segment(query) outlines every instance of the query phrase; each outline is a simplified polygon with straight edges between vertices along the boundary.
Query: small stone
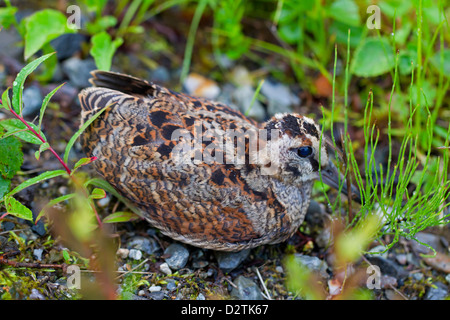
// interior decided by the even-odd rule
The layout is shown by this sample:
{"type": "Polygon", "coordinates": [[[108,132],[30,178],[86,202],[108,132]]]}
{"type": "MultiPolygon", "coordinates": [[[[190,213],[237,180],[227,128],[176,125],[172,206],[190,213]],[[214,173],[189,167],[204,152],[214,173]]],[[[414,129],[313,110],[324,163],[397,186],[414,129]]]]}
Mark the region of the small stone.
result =
{"type": "Polygon", "coordinates": [[[311,200],[309,205],[305,216],[305,220],[309,225],[314,226],[319,225],[323,225],[324,216],[324,212],[321,206],[317,201],[311,200]]]}
{"type": "MultiPolygon", "coordinates": [[[[4,231],[9,231],[14,229],[15,228],[15,224],[13,222],[9,221],[2,221],[1,224],[1,229],[4,231]]],[[[3,212],[2,214],[4,214],[3,212]]]]}
{"type": "Polygon", "coordinates": [[[328,274],[327,272],[328,266],[326,262],[316,257],[302,254],[295,254],[295,260],[305,266],[312,271],[319,272],[322,277],[324,278],[328,278],[328,274]]]}
{"type": "Polygon", "coordinates": [[[167,281],[166,289],[170,291],[172,291],[176,289],[177,287],[177,286],[174,280],[170,279],[168,280],[167,281]]]}
{"type": "Polygon", "coordinates": [[[248,256],[250,252],[249,248],[241,251],[237,252],[221,252],[217,251],[215,252],[215,256],[218,262],[219,267],[223,272],[228,273],[238,267],[240,263],[244,261],[248,256]]]}
{"type": "Polygon", "coordinates": [[[232,288],[231,297],[238,300],[263,300],[263,297],[261,291],[257,285],[251,280],[242,276],[240,276],[232,282],[236,285],[236,288],[232,288]]]}
{"type": "Polygon", "coordinates": [[[170,74],[166,67],[160,66],[155,69],[156,70],[151,71],[150,78],[153,81],[159,83],[166,83],[170,81],[170,74]]]}
{"type": "Polygon", "coordinates": [[[220,93],[220,89],[216,82],[212,80],[206,78],[201,75],[194,73],[190,73],[186,79],[183,84],[189,94],[199,97],[203,97],[209,99],[215,99],[220,93]]]}
{"type": "Polygon", "coordinates": [[[139,236],[132,238],[128,243],[128,248],[131,248],[140,250],[144,252],[149,255],[153,254],[159,250],[160,248],[159,244],[154,240],[154,239],[146,237],[139,236]]]}
{"type": "Polygon", "coordinates": [[[408,261],[407,256],[406,254],[397,254],[395,257],[396,261],[401,265],[406,265],[407,261],[408,261]]]}
{"type": "Polygon", "coordinates": [[[58,190],[59,194],[64,195],[66,195],[68,192],[68,188],[66,186],[62,186],[58,188],[58,190]]]}
{"type": "Polygon", "coordinates": [[[31,293],[29,297],[32,300],[45,300],[45,298],[43,294],[36,289],[33,288],[31,291],[31,293]]]}
{"type": "Polygon", "coordinates": [[[288,113],[292,112],[292,105],[300,105],[300,99],[290,91],[290,89],[284,84],[268,80],[263,83],[261,89],[261,93],[267,97],[268,103],[268,112],[271,117],[277,113],[288,113]]]}
{"type": "Polygon", "coordinates": [[[63,60],[69,58],[77,52],[81,50],[82,43],[86,41],[87,37],[85,35],[77,33],[66,33],[52,40],[50,43],[52,47],[56,52],[58,60],[63,60]]]}
{"type": "Polygon", "coordinates": [[[384,292],[387,300],[404,300],[404,298],[394,290],[392,289],[386,289],[384,292]]]}
{"type": "Polygon", "coordinates": [[[38,249],[34,249],[33,251],[33,255],[35,259],[41,261],[42,259],[42,255],[44,250],[40,248],[38,249]]]}
{"type": "Polygon", "coordinates": [[[278,273],[283,273],[284,271],[283,267],[281,266],[276,266],[275,271],[278,273]]]}
{"type": "Polygon", "coordinates": [[[154,300],[161,300],[163,299],[165,294],[163,293],[165,292],[160,291],[158,292],[151,292],[149,293],[149,297],[154,300]]]}
{"type": "Polygon", "coordinates": [[[196,299],[197,300],[206,300],[205,296],[201,293],[199,293],[196,299]]]}
{"type": "Polygon", "coordinates": [[[126,248],[119,248],[116,253],[121,259],[126,259],[128,257],[129,253],[130,250],[126,248]]]}
{"type": "Polygon", "coordinates": [[[145,296],[145,291],[143,290],[139,290],[138,295],[138,296],[142,296],[140,297],[145,296]]]}
{"type": "Polygon", "coordinates": [[[435,282],[433,287],[429,287],[424,297],[425,300],[444,300],[449,294],[448,290],[447,290],[446,286],[439,282],[435,282]]]}
{"type": "Polygon", "coordinates": [[[41,220],[38,221],[38,222],[31,227],[31,230],[38,235],[42,237],[43,236],[47,234],[47,233],[44,222],[41,220]]]}
{"type": "Polygon", "coordinates": [[[186,264],[188,260],[189,256],[189,250],[184,247],[184,246],[177,243],[172,243],[169,247],[168,246],[164,252],[165,255],[169,255],[169,257],[165,259],[165,260],[170,268],[176,270],[183,268],[186,264]]]}
{"type": "Polygon", "coordinates": [[[41,91],[41,89],[37,86],[33,85],[23,90],[23,108],[22,113],[24,117],[34,116],[38,114],[40,110],[42,103],[43,97],[41,91]]]}
{"type": "Polygon", "coordinates": [[[142,258],[142,251],[135,249],[130,249],[129,252],[128,256],[133,259],[136,260],[141,260],[142,258]]]}
{"type": "Polygon", "coordinates": [[[408,276],[408,272],[407,272],[399,265],[392,260],[385,258],[381,257],[383,256],[374,255],[368,254],[370,255],[366,255],[367,259],[369,260],[372,265],[378,266],[383,274],[391,276],[398,279],[403,279],[407,277],[408,276]]]}
{"type": "Polygon", "coordinates": [[[424,274],[420,272],[415,272],[417,273],[412,273],[411,275],[413,279],[419,282],[420,281],[424,278],[424,274]]]}
{"type": "Polygon", "coordinates": [[[264,121],[266,116],[266,112],[262,104],[256,99],[252,103],[253,97],[255,94],[255,90],[252,86],[248,85],[244,85],[236,88],[232,94],[232,97],[239,108],[241,112],[258,121],[264,121]]]}
{"type": "Polygon", "coordinates": [[[382,245],[378,245],[370,249],[368,252],[372,254],[369,255],[374,256],[378,256],[382,257],[386,259],[388,256],[388,252],[383,252],[387,249],[382,245]],[[383,253],[381,253],[382,251],[383,253]]]}
{"type": "Polygon", "coordinates": [[[444,243],[446,242],[445,238],[434,234],[422,232],[418,232],[415,237],[418,241],[412,240],[410,241],[413,251],[417,254],[435,254],[432,250],[425,246],[421,244],[421,243],[425,243],[433,248],[438,252],[444,253],[447,252],[448,243],[444,243]]]}
{"type": "Polygon", "coordinates": [[[450,274],[447,274],[445,278],[445,279],[449,285],[450,283],[450,274]]]}
{"type": "Polygon", "coordinates": [[[111,200],[112,199],[108,196],[107,196],[103,198],[98,200],[97,203],[98,206],[103,208],[108,206],[111,200]]]}
{"type": "Polygon", "coordinates": [[[162,263],[160,266],[160,271],[166,274],[167,275],[171,275],[172,273],[172,272],[168,264],[166,263],[162,263]]]}
{"type": "Polygon", "coordinates": [[[160,286],[158,286],[152,285],[149,289],[150,292],[157,292],[161,291],[162,287],[160,286]]]}
{"type": "Polygon", "coordinates": [[[91,76],[90,72],[96,69],[96,65],[93,59],[82,60],[77,57],[73,57],[68,59],[63,62],[62,68],[64,72],[69,78],[71,82],[75,87],[82,88],[91,86],[88,80],[92,77],[91,76]]]}
{"type": "Polygon", "coordinates": [[[393,287],[397,287],[397,279],[393,277],[385,275],[382,275],[380,278],[380,287],[385,289],[393,287]]]}

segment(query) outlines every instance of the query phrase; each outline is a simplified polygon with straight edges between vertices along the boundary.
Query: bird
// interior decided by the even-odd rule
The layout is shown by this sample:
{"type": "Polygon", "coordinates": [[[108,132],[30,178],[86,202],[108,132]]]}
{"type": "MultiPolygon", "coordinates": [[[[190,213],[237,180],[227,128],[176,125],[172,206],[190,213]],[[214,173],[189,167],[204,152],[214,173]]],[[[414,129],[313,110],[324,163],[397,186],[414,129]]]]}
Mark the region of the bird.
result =
{"type": "MultiPolygon", "coordinates": [[[[299,114],[280,113],[261,123],[222,103],[173,91],[160,85],[128,75],[109,71],[94,70],[89,80],[92,86],[84,89],[79,93],[82,125],[98,112],[105,109],[81,134],[81,145],[87,156],[97,158],[92,164],[97,172],[123,196],[139,209],[146,220],[165,235],[177,241],[193,246],[211,250],[235,252],[264,245],[284,242],[296,232],[304,220],[310,201],[313,182],[321,176],[324,182],[337,189],[342,175],[333,163],[329,155],[319,127],[313,119],[299,114]]],[[[348,194],[346,183],[340,190],[348,194]]]]}

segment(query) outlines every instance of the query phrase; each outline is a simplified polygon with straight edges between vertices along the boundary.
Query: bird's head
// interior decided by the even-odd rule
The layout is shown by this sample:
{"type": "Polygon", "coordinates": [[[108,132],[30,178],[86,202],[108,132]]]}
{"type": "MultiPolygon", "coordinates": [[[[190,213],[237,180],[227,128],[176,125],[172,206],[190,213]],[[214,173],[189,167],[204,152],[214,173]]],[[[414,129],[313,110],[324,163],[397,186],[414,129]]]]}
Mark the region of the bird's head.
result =
{"type": "MultiPolygon", "coordinates": [[[[260,167],[268,174],[272,174],[277,178],[289,184],[302,184],[320,178],[319,173],[320,168],[323,182],[338,190],[339,186],[339,181],[343,182],[343,177],[330,159],[327,150],[328,143],[326,137],[321,138],[321,131],[319,126],[310,118],[296,114],[277,114],[264,124],[267,134],[267,145],[264,151],[269,158],[265,158],[260,156],[264,165],[260,167]]],[[[348,194],[347,184],[343,183],[342,193],[348,194]]],[[[355,196],[357,189],[352,186],[352,192],[355,196]]]]}

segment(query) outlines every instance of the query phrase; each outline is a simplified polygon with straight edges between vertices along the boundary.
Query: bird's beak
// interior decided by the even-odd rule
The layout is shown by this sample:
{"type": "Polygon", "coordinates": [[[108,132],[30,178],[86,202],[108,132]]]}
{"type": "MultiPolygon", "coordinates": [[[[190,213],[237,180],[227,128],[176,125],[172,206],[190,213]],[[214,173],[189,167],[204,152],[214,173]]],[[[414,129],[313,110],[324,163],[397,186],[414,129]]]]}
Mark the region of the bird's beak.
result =
{"type": "Polygon", "coordinates": [[[321,171],[322,177],[322,181],[329,186],[339,191],[340,183],[342,186],[342,192],[347,196],[351,196],[352,200],[357,201],[355,202],[361,203],[361,196],[358,188],[351,184],[350,189],[351,192],[349,192],[347,181],[345,179],[344,175],[339,172],[339,171],[333,163],[333,162],[329,161],[329,164],[325,167],[323,167],[321,171]]]}

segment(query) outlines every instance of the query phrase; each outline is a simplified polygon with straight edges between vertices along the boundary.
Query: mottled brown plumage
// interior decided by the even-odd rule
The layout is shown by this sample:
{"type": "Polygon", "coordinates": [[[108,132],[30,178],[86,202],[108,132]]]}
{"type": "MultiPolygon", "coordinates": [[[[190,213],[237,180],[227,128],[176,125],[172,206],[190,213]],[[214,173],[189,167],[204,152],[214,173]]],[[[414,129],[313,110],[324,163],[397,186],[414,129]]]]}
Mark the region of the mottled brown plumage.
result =
{"type": "Polygon", "coordinates": [[[192,97],[130,76],[108,72],[95,71],[91,83],[95,86],[83,90],[79,96],[82,108],[82,121],[86,121],[95,112],[109,105],[105,112],[88,127],[80,139],[87,155],[97,157],[93,164],[98,172],[124,196],[137,205],[150,223],[172,238],[195,246],[217,250],[236,251],[261,245],[283,242],[294,233],[302,222],[309,203],[313,179],[317,178],[319,166],[332,177],[338,173],[330,162],[324,145],[319,149],[320,130],[313,120],[296,114],[278,114],[264,124],[260,124],[237,111],[220,103],[192,97]],[[268,156],[266,151],[275,145],[274,140],[279,142],[276,160],[268,156]],[[267,139],[252,140],[261,129],[267,129],[267,139]],[[232,161],[234,152],[243,155],[240,162],[232,161]],[[195,138],[200,135],[204,138],[195,149],[195,138]],[[222,135],[231,130],[238,135],[232,136],[222,135]],[[243,146],[243,153],[238,153],[239,146],[243,146]],[[217,133],[221,134],[222,140],[216,138],[217,133]]]}

